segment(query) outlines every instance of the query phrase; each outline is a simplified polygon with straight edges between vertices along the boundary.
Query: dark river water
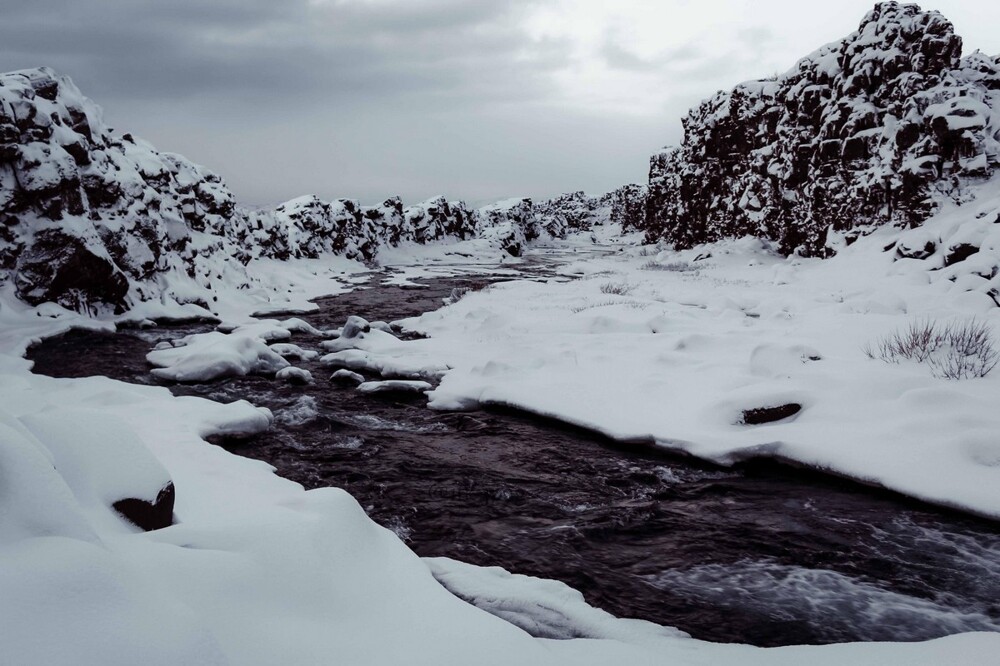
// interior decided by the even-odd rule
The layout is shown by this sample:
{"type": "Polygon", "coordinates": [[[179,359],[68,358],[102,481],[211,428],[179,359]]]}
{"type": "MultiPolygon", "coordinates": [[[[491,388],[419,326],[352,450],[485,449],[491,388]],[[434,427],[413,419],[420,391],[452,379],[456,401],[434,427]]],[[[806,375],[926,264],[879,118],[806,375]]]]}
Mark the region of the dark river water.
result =
{"type": "MultiPolygon", "coordinates": [[[[581,591],[590,603],[622,617],[636,617],[679,628],[701,639],[769,646],[861,640],[919,640],[970,630],[1000,630],[1000,526],[832,478],[759,462],[727,470],[653,451],[627,450],[597,436],[520,414],[495,412],[441,413],[425,409],[425,399],[367,396],[328,381],[331,372],[314,362],[296,362],[315,374],[314,385],[298,387],[260,376],[170,387],[176,393],[226,401],[245,399],[273,410],[277,420],[271,431],[246,441],[222,443],[237,454],[267,461],[282,475],[308,487],[337,486],[349,490],[375,520],[397,532],[419,556],[442,556],[562,581],[581,591]]],[[[197,324],[109,334],[77,331],[42,343],[29,352],[36,373],[64,377],[104,375],[132,382],[154,384],[144,357],[156,342],[212,328],[197,324]]],[[[384,286],[377,274],[364,289],[318,300],[320,311],[301,316],[321,329],[340,327],[349,314],[388,322],[438,308],[454,288],[476,288],[489,280],[481,277],[436,278],[420,289],[384,286]]],[[[291,342],[315,349],[316,339],[296,334],[291,342]]]]}

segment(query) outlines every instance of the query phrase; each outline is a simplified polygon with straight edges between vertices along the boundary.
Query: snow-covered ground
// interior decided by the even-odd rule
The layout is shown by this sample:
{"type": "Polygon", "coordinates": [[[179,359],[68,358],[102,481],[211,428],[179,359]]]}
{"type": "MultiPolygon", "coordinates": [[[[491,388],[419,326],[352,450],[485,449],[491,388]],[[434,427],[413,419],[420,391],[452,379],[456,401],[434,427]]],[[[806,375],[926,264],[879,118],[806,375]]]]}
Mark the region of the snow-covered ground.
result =
{"type": "MultiPolygon", "coordinates": [[[[374,524],[350,496],[338,489],[303,490],[262,463],[241,458],[203,440],[215,434],[250,434],[271,424],[271,414],[242,401],[226,405],[102,378],[58,379],[32,375],[22,355],[29,342],[77,326],[115,326],[52,307],[26,308],[4,292],[0,305],[0,663],[19,664],[650,664],[1000,664],[1000,634],[968,634],[916,644],[865,644],[769,649],[704,643],[647,623],[612,618],[560,584],[438,560],[422,562],[391,532],[374,524]],[[143,533],[119,519],[107,504],[124,495],[152,500],[169,477],[176,487],[175,525],[143,533]],[[521,626],[547,636],[581,636],[568,641],[532,638],[521,626]]],[[[778,259],[748,241],[717,246],[709,260],[695,262],[693,255],[657,257],[662,265],[687,262],[697,270],[646,270],[638,249],[566,266],[580,280],[502,283],[409,323],[434,334],[433,339],[402,343],[378,329],[353,338],[386,363],[449,369],[430,400],[440,408],[504,401],[627,437],[651,435],[704,456],[733,459],[754,452],[781,455],[879,481],[907,492],[997,514],[997,418],[998,377],[959,383],[932,378],[925,367],[891,366],[864,358],[860,345],[913,316],[955,317],[973,313],[995,322],[983,296],[957,296],[948,281],[917,285],[914,272],[887,261],[875,236],[829,264],[778,259]],[[771,426],[733,426],[738,410],[790,399],[806,406],[796,419],[771,426]],[[601,292],[605,284],[628,286],[620,296],[601,292]]],[[[260,360],[255,340],[277,339],[296,323],[275,314],[273,323],[241,328],[255,310],[308,309],[308,298],[352,288],[368,269],[342,259],[250,264],[270,291],[219,292],[218,314],[226,323],[212,345],[260,360]]],[[[131,312],[130,321],[206,314],[198,308],[165,303],[131,312]]],[[[488,261],[474,245],[451,247],[462,264],[488,261]]],[[[202,339],[192,347],[208,365],[219,362],[202,339]]],[[[166,352],[168,368],[183,361],[166,352]]]]}
{"type": "Polygon", "coordinates": [[[569,264],[562,270],[581,279],[564,283],[519,281],[497,284],[441,310],[402,322],[432,338],[370,355],[378,363],[405,363],[408,354],[420,354],[452,368],[429,399],[437,409],[465,409],[488,403],[510,405],[595,429],[623,440],[647,440],[725,464],[758,456],[781,458],[874,483],[920,498],[997,518],[1000,511],[1000,369],[984,378],[957,380],[941,379],[929,363],[888,363],[866,356],[865,347],[915,322],[959,323],[977,321],[988,327],[1000,352],[1000,310],[988,292],[997,289],[1000,258],[1000,201],[993,184],[977,203],[948,209],[916,230],[879,229],[827,260],[782,258],[756,239],[728,241],[679,253],[630,247],[613,256],[569,264]],[[800,412],[774,423],[745,425],[744,411],[791,404],[802,406],[800,412]],[[938,250],[926,259],[900,258],[894,247],[924,246],[929,240],[938,250]],[[948,252],[966,242],[980,250],[969,258],[945,267],[948,252]]]}

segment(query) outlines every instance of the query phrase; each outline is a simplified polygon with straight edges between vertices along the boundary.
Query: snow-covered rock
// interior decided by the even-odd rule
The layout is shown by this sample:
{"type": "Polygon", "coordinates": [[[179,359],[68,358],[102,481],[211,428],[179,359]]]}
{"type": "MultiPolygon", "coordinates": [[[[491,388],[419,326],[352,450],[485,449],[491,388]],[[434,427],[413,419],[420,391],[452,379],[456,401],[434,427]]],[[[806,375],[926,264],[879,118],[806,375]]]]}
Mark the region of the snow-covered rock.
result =
{"type": "Polygon", "coordinates": [[[276,343],[270,345],[271,350],[286,359],[311,360],[319,356],[319,352],[312,350],[307,350],[297,345],[289,343],[276,343]]]}
{"type": "Polygon", "coordinates": [[[313,377],[311,373],[304,369],[290,366],[280,369],[275,375],[276,379],[287,382],[294,385],[307,385],[313,383],[313,377]]]}
{"type": "Polygon", "coordinates": [[[358,373],[345,369],[341,369],[336,371],[331,375],[330,380],[338,383],[347,384],[354,384],[359,385],[365,382],[364,376],[358,373]]]}
{"type": "Polygon", "coordinates": [[[537,215],[530,207],[511,216],[469,210],[463,202],[438,197],[406,208],[396,196],[369,208],[347,198],[328,202],[313,196],[299,197],[271,209],[241,209],[220,177],[178,155],[162,152],[129,134],[116,134],[103,122],[101,110],[69,80],[46,68],[0,74],[0,284],[11,280],[19,297],[32,305],[52,301],[78,311],[111,309],[120,312],[152,299],[198,304],[208,310],[220,287],[247,289],[257,286],[244,265],[255,259],[317,258],[331,253],[366,262],[374,262],[380,249],[406,242],[421,243],[470,238],[479,233],[498,239],[497,248],[512,249],[505,235],[520,240],[537,215]]]}
{"type": "Polygon", "coordinates": [[[217,331],[191,336],[183,346],[153,350],[147,356],[147,361],[156,366],[151,373],[159,378],[180,382],[203,382],[226,377],[254,374],[272,374],[289,366],[289,362],[269,347],[261,338],[249,333],[224,334],[217,331]]]}
{"type": "Polygon", "coordinates": [[[916,5],[882,2],[864,17],[858,31],[803,58],[789,71],[775,78],[748,82],[719,93],[690,111],[684,121],[685,139],[680,147],[654,155],[651,162],[646,224],[648,240],[664,240],[683,248],[728,237],[751,235],[776,241],[780,252],[827,256],[835,247],[838,233],[889,223],[911,226],[922,222],[946,200],[959,201],[969,198],[968,185],[982,181],[1000,165],[1000,59],[975,53],[961,60],[962,40],[941,13],[921,11],[916,5]]]}
{"type": "Polygon", "coordinates": [[[541,203],[536,206],[543,227],[551,236],[561,238],[574,231],[590,231],[596,226],[612,224],[620,225],[622,231],[630,231],[642,227],[644,219],[646,194],[647,188],[643,185],[629,184],[599,196],[589,196],[582,192],[569,193],[541,203]]]}
{"type": "MultiPolygon", "coordinates": [[[[32,304],[53,300],[76,310],[100,304],[122,310],[129,302],[149,296],[156,275],[172,270],[207,288],[222,271],[209,260],[225,243],[219,234],[235,213],[235,202],[218,176],[176,155],[160,152],[129,134],[116,135],[103,123],[101,110],[81,93],[71,81],[45,68],[0,74],[0,266],[4,279],[13,278],[19,296],[32,304]]],[[[237,283],[246,279],[237,269],[231,279],[237,283]]],[[[239,249],[229,248],[230,253],[239,257],[239,249]]]]}
{"type": "Polygon", "coordinates": [[[370,394],[387,393],[424,393],[434,388],[431,384],[425,381],[415,380],[385,380],[383,381],[370,381],[362,383],[357,386],[357,390],[362,393],[370,394]]]}

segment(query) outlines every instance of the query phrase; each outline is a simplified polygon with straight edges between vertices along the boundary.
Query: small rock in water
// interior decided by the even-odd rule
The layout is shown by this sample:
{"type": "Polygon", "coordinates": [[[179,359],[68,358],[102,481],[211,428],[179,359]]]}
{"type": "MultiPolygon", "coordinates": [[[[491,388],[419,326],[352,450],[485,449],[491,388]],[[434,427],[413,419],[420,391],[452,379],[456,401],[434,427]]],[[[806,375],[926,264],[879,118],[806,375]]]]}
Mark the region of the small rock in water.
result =
{"type": "Polygon", "coordinates": [[[306,350],[297,345],[289,343],[277,343],[270,345],[271,350],[286,359],[291,358],[303,360],[311,360],[317,357],[320,353],[313,350],[306,350]]]}
{"type": "Polygon", "coordinates": [[[300,368],[289,366],[278,371],[275,375],[276,379],[283,380],[294,385],[304,385],[312,383],[313,379],[310,372],[300,368]]]}
{"type": "Polygon", "coordinates": [[[358,373],[345,369],[341,369],[333,373],[330,378],[331,381],[342,383],[348,383],[361,384],[365,382],[364,376],[358,373]]]}
{"type": "Polygon", "coordinates": [[[351,339],[357,337],[363,333],[367,333],[371,330],[371,326],[368,321],[358,316],[350,316],[341,331],[340,338],[351,339]]]}
{"type": "Polygon", "coordinates": [[[432,389],[434,387],[429,383],[424,381],[408,380],[387,380],[385,381],[378,381],[364,382],[357,387],[360,392],[369,394],[380,393],[423,393],[432,389]]]}
{"type": "Polygon", "coordinates": [[[325,337],[325,332],[316,328],[301,318],[291,318],[280,322],[280,326],[292,332],[301,333],[318,337],[325,337]]]}

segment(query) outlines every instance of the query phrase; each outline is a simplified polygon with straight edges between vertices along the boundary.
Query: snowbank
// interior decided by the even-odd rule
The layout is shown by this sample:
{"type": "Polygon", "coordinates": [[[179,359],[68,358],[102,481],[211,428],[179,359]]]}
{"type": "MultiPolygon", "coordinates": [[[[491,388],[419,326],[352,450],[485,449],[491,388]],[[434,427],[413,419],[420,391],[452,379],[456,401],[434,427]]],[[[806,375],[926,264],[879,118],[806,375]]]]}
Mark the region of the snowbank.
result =
{"type": "MultiPolygon", "coordinates": [[[[21,354],[32,339],[58,334],[73,325],[114,326],[61,309],[24,307],[4,294],[0,312],[0,599],[0,662],[59,664],[313,664],[334,660],[348,664],[725,664],[985,664],[1000,652],[1000,634],[968,634],[917,644],[868,644],[772,649],[704,643],[647,623],[616,619],[585,604],[578,594],[560,584],[449,562],[419,560],[393,533],[374,524],[351,497],[337,489],[306,490],[274,475],[269,465],[235,456],[205,441],[206,437],[258,432],[270,426],[272,415],[243,401],[224,405],[193,397],[174,397],[164,388],[126,384],[101,377],[64,380],[31,375],[21,354]],[[107,504],[123,493],[147,498],[167,478],[177,487],[173,526],[141,532],[116,514],[107,504]],[[589,637],[561,640],[533,638],[518,626],[540,634],[589,637]],[[479,606],[475,608],[446,590],[438,581],[479,606]]],[[[715,291],[722,276],[791,271],[791,277],[805,277],[815,270],[736,248],[717,263],[713,277],[688,272],[642,271],[640,258],[580,261],[573,271],[619,270],[635,288],[634,299],[652,289],[669,288],[675,301],[671,316],[654,317],[657,334],[638,319],[639,307],[598,304],[609,299],[599,286],[620,276],[603,276],[567,284],[517,283],[469,295],[441,313],[420,320],[451,333],[438,339],[404,342],[372,326],[353,331],[353,347],[333,355],[367,355],[373,368],[444,372],[443,358],[457,363],[436,399],[459,396],[477,380],[536,406],[544,404],[536,389],[592,352],[595,360],[571,374],[573,395],[591,396],[587,423],[604,417],[659,367],[641,368],[644,339],[666,340],[668,357],[682,334],[686,349],[719,352],[738,339],[744,321],[776,328],[789,322],[784,306],[813,301],[764,295],[776,289],[773,281],[739,283],[734,300],[761,317],[736,316],[715,291]],[[696,335],[692,330],[713,320],[718,326],[696,335]]],[[[188,354],[220,339],[262,341],[289,329],[271,322],[245,327],[246,315],[269,298],[279,310],[282,302],[274,293],[242,298],[221,292],[232,325],[167,353],[188,354]]],[[[813,349],[826,360],[839,358],[839,347],[807,328],[757,355],[760,367],[798,370],[796,358],[813,349]]],[[[287,270],[310,275],[291,297],[300,301],[345,284],[344,276],[316,276],[307,260],[287,264],[287,270]]],[[[876,366],[879,372],[917,374],[918,368],[876,366]]],[[[159,315],[185,316],[187,309],[164,305],[159,315]]],[[[303,401],[294,418],[309,418],[316,408],[303,401]]],[[[704,362],[709,387],[718,368],[718,362],[704,362]]],[[[868,283],[864,298],[852,296],[844,302],[875,302],[868,283]]],[[[203,359],[233,353],[230,345],[222,345],[203,359]]],[[[484,387],[465,397],[478,401],[491,398],[484,387]]],[[[565,398],[552,411],[570,419],[565,398]]],[[[816,405],[825,395],[812,385],[816,405]]]]}
{"type": "Polygon", "coordinates": [[[760,456],[785,459],[890,488],[915,497],[985,515],[1000,516],[1000,410],[1000,371],[981,379],[952,381],[936,378],[929,367],[916,363],[887,364],[864,355],[864,346],[918,319],[957,323],[976,318],[990,326],[1000,342],[1000,312],[993,300],[1000,284],[994,267],[1000,264],[994,219],[1000,212],[1000,184],[982,187],[977,203],[949,207],[916,231],[881,230],[861,239],[828,261],[782,257],[758,240],[727,241],[686,251],[644,256],[644,249],[567,265],[564,270],[581,279],[568,283],[511,282],[469,295],[439,311],[401,322],[432,337],[407,344],[406,354],[385,350],[366,359],[369,366],[387,366],[422,355],[450,369],[430,396],[432,408],[464,409],[486,404],[509,405],[598,430],[618,439],[651,441],[725,464],[760,456]],[[937,249],[922,260],[903,257],[893,248],[919,243],[922,248],[929,238],[937,249]],[[962,242],[976,248],[969,258],[949,264],[949,250],[962,242]],[[787,407],[773,422],[750,425],[748,417],[787,407]]]}

